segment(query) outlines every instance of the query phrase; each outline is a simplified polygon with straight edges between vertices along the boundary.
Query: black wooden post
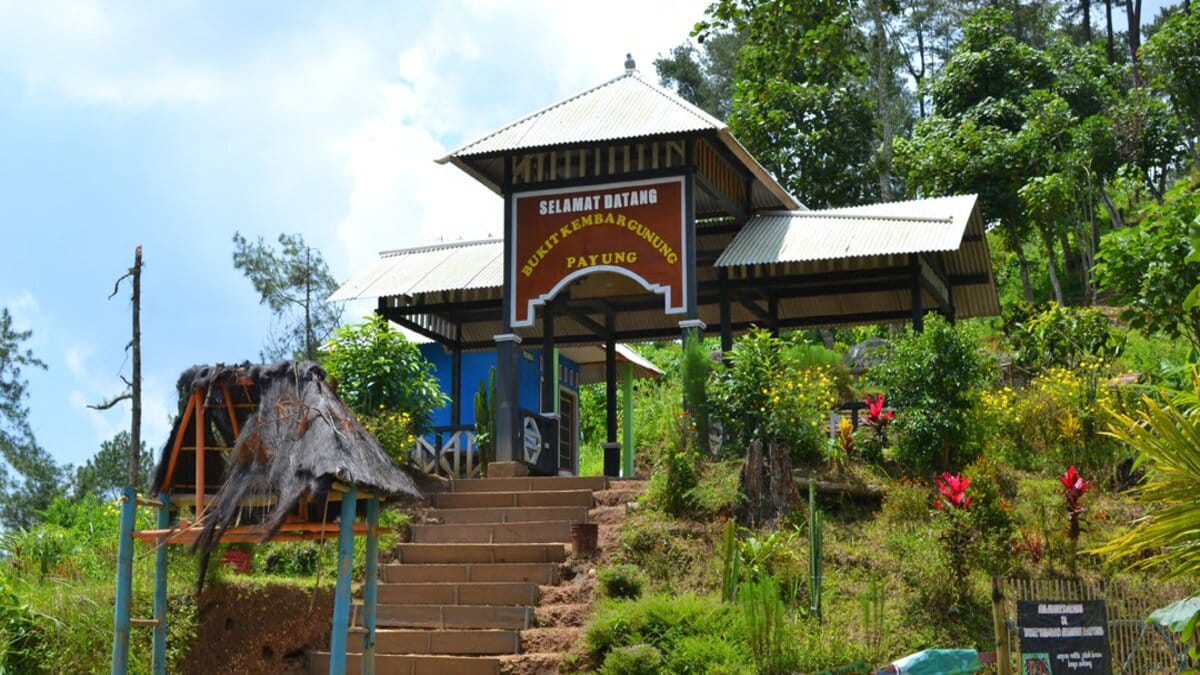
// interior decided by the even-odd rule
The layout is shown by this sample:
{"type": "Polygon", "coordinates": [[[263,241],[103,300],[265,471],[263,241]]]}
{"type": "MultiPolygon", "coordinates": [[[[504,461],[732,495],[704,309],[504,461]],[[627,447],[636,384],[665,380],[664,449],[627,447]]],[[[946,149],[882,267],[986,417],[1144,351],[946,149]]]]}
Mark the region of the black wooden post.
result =
{"type": "Polygon", "coordinates": [[[554,414],[557,395],[557,382],[555,376],[554,337],[554,305],[548,301],[543,308],[542,367],[541,413],[545,414],[554,414]]]}
{"type": "Polygon", "coordinates": [[[779,317],[779,297],[772,292],[768,297],[769,331],[772,336],[777,338],[780,334],[779,317]]]}
{"type": "Polygon", "coordinates": [[[620,463],[621,445],[618,441],[617,398],[617,376],[616,355],[615,322],[613,315],[610,311],[606,316],[605,363],[606,393],[606,441],[603,445],[603,472],[605,476],[615,477],[620,475],[620,463]]]}
{"type": "Polygon", "coordinates": [[[921,279],[921,270],[918,256],[912,255],[910,266],[912,272],[911,287],[912,324],[915,332],[923,332],[923,307],[921,279]]]}
{"type": "Polygon", "coordinates": [[[733,339],[730,296],[728,286],[728,268],[718,268],[720,329],[721,347],[722,352],[729,352],[733,345],[733,339]]]}
{"type": "Polygon", "coordinates": [[[458,322],[455,326],[455,338],[451,353],[451,416],[450,423],[453,429],[457,430],[461,425],[463,388],[462,377],[462,325],[458,322]]]}
{"type": "Polygon", "coordinates": [[[505,157],[504,172],[504,185],[503,302],[503,332],[493,337],[497,346],[496,394],[495,409],[495,459],[500,462],[511,462],[523,458],[519,406],[519,371],[521,338],[512,332],[512,304],[515,292],[512,281],[515,227],[513,210],[512,179],[512,157],[505,157]]]}

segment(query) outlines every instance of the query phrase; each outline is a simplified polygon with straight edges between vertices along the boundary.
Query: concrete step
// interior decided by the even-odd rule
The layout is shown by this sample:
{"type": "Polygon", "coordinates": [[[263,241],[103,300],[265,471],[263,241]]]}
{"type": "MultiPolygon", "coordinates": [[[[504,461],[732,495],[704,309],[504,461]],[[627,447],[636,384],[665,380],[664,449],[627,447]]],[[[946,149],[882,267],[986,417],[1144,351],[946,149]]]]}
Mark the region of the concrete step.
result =
{"type": "Polygon", "coordinates": [[[456,480],[451,483],[451,491],[460,493],[473,492],[512,492],[535,491],[556,491],[585,489],[590,491],[605,490],[608,486],[607,478],[600,476],[593,477],[540,477],[494,478],[456,480]]]}
{"type": "Polygon", "coordinates": [[[438,493],[431,496],[432,506],[439,509],[458,508],[497,508],[520,507],[571,506],[591,507],[593,503],[593,494],[591,490],[577,490],[512,492],[456,492],[438,493]]]}
{"type": "Polygon", "coordinates": [[[585,506],[548,506],[542,507],[478,508],[436,509],[428,512],[428,517],[443,524],[502,523],[559,521],[578,522],[587,522],[589,508],[585,506]]]}
{"type": "MultiPolygon", "coordinates": [[[[458,675],[500,675],[500,659],[495,657],[471,657],[412,655],[385,655],[377,654],[375,658],[375,672],[379,675],[443,675],[451,673],[458,675]]],[[[321,675],[330,672],[328,652],[315,652],[310,656],[309,673],[313,675],[321,675]]],[[[354,674],[362,673],[361,658],[360,654],[347,654],[346,672],[354,674]]]]}
{"type": "Polygon", "coordinates": [[[477,543],[455,544],[436,544],[407,543],[397,545],[396,549],[399,562],[405,564],[452,563],[548,563],[561,562],[566,559],[566,550],[562,544],[552,543],[533,543],[491,544],[477,543]]]}
{"type": "Polygon", "coordinates": [[[435,605],[530,606],[537,604],[538,584],[515,582],[481,583],[442,583],[418,582],[414,583],[387,583],[378,585],[378,603],[397,605],[435,605]]]}
{"type": "MultiPolygon", "coordinates": [[[[507,630],[519,630],[532,627],[534,619],[534,611],[532,607],[452,605],[437,604],[421,605],[402,605],[377,603],[377,627],[440,630],[447,629],[470,630],[484,629],[507,630]]],[[[352,618],[353,625],[362,626],[362,605],[355,605],[352,618]]]]}
{"type": "Polygon", "coordinates": [[[516,563],[498,564],[481,563],[477,564],[393,564],[381,566],[383,583],[452,582],[523,582],[550,585],[556,584],[559,579],[559,565],[555,563],[516,563]]]}
{"type": "Polygon", "coordinates": [[[412,543],[437,543],[441,544],[462,543],[569,543],[571,539],[571,530],[572,524],[568,521],[551,521],[545,522],[457,524],[417,525],[413,526],[411,532],[412,543]]]}
{"type": "MultiPolygon", "coordinates": [[[[514,630],[436,630],[376,629],[376,654],[402,654],[413,655],[422,654],[464,656],[515,654],[520,652],[522,633],[514,630]]],[[[365,629],[356,628],[351,630],[348,644],[357,648],[365,634],[365,629]]]]}

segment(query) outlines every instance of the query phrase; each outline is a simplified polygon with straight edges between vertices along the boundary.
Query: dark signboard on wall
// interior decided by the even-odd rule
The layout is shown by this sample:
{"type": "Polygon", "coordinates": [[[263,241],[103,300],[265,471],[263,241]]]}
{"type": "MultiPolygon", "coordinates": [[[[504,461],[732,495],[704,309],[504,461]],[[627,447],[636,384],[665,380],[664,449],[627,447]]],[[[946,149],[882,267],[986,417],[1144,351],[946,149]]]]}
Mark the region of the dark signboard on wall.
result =
{"type": "Polygon", "coordinates": [[[1104,600],[1070,601],[1021,601],[1017,602],[1017,613],[1021,654],[1021,673],[1031,675],[1080,675],[1085,674],[1112,675],[1112,666],[1108,638],[1107,616],[1104,600]]]}
{"type": "Polygon", "coordinates": [[[543,304],[571,281],[593,272],[610,272],[629,277],[651,291],[664,296],[664,309],[669,315],[686,311],[684,259],[686,242],[684,178],[667,178],[606,184],[597,186],[533,191],[513,194],[513,241],[511,317],[514,328],[533,324],[535,306],[543,304]]]}

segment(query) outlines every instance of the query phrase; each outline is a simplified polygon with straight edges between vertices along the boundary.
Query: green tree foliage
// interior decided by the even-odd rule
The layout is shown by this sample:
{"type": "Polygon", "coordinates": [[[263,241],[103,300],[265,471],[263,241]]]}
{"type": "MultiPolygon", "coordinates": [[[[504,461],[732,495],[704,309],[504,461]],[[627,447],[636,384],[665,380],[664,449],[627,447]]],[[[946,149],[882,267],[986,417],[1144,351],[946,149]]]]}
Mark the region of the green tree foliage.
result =
{"type": "Polygon", "coordinates": [[[744,37],[735,69],[734,95],[729,120],[732,131],[786,188],[812,208],[860,203],[873,194],[874,119],[868,83],[864,36],[855,24],[850,6],[833,0],[772,1],[720,0],[710,5],[706,19],[697,24],[695,35],[703,40],[713,33],[734,32],[744,37]]]}
{"type": "Polygon", "coordinates": [[[738,53],[744,39],[739,33],[730,31],[713,33],[707,37],[699,48],[687,41],[673,48],[668,56],[656,58],[654,62],[655,69],[663,85],[671,87],[683,98],[723,121],[729,117],[733,100],[734,74],[738,53]]]}
{"type": "Polygon", "coordinates": [[[1197,148],[1197,140],[1200,136],[1200,12],[1178,12],[1164,23],[1143,46],[1144,64],[1151,74],[1151,85],[1169,96],[1174,110],[1179,120],[1188,131],[1187,140],[1195,167],[1200,170],[1200,152],[1197,148]]]}
{"type": "Polygon", "coordinates": [[[1039,372],[1055,366],[1073,371],[1088,360],[1106,359],[1110,361],[1121,352],[1123,342],[1114,331],[1110,320],[1097,309],[1068,307],[1051,303],[1043,308],[1033,308],[1023,305],[1012,309],[1005,318],[1006,334],[1014,349],[1014,361],[1029,371],[1039,372]]]}
{"type": "Polygon", "coordinates": [[[23,345],[32,335],[31,331],[19,331],[14,328],[12,317],[7,308],[0,308],[0,460],[0,522],[6,527],[29,527],[38,520],[38,513],[48,505],[58,493],[62,471],[45,450],[38,446],[28,420],[29,413],[26,403],[28,395],[24,369],[45,369],[45,364],[23,345]]]}
{"type": "MultiPolygon", "coordinates": [[[[77,498],[87,494],[93,494],[103,499],[115,499],[125,484],[127,476],[130,445],[130,431],[122,430],[112,438],[102,442],[100,450],[82,466],[76,468],[73,479],[72,494],[77,498]]],[[[154,457],[142,441],[139,455],[139,481],[136,489],[143,494],[149,491],[154,467],[154,457]]]]}
{"type": "Polygon", "coordinates": [[[269,306],[278,321],[283,322],[280,334],[272,334],[261,355],[264,360],[299,357],[316,361],[321,344],[330,336],[341,320],[341,305],[325,300],[339,288],[319,251],[308,246],[300,234],[281,234],[278,239],[279,249],[269,246],[260,236],[253,244],[239,233],[233,235],[234,248],[233,263],[251,282],[260,296],[260,302],[269,306]]]}
{"type": "Polygon", "coordinates": [[[1113,294],[1113,301],[1126,307],[1121,318],[1134,327],[1150,332],[1162,332],[1170,337],[1187,339],[1195,348],[1200,348],[1200,307],[1184,308],[1188,295],[1200,282],[1200,267],[1185,261],[1193,249],[1192,242],[1200,233],[1200,174],[1194,174],[1179,181],[1166,195],[1163,203],[1149,202],[1143,207],[1140,225],[1109,233],[1104,239],[1098,257],[1096,273],[1101,285],[1113,294]]]}
{"type": "Polygon", "coordinates": [[[978,450],[973,438],[972,413],[978,402],[981,390],[992,373],[971,328],[952,325],[939,317],[929,317],[921,334],[910,330],[896,342],[894,354],[886,363],[871,370],[869,376],[885,392],[888,403],[898,412],[895,424],[898,434],[896,459],[910,469],[924,471],[935,469],[950,470],[970,462],[978,450]]]}
{"type": "Polygon", "coordinates": [[[350,408],[360,415],[373,415],[383,411],[403,412],[410,416],[415,432],[420,433],[427,429],[435,411],[446,405],[448,399],[440,390],[438,381],[429,362],[425,360],[417,346],[406,340],[402,334],[392,329],[382,317],[374,316],[361,322],[336,329],[332,347],[324,361],[327,372],[338,382],[337,393],[350,408]]]}

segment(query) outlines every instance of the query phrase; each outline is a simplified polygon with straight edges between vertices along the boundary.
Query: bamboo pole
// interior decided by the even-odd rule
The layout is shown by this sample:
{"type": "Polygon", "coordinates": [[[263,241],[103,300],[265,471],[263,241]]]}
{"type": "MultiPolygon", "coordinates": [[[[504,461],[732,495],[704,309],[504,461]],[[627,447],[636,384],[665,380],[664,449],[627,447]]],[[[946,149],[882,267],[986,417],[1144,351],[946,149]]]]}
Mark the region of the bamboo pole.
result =
{"type": "Polygon", "coordinates": [[[375,675],[375,650],[377,607],[378,572],[377,568],[378,548],[378,531],[379,503],[378,497],[372,496],[367,503],[367,523],[363,601],[364,623],[362,670],[362,675],[375,675]]]}
{"type": "Polygon", "coordinates": [[[352,485],[342,502],[339,523],[337,579],[336,581],[330,652],[330,675],[345,675],[346,671],[348,633],[351,598],[351,570],[353,562],[354,535],[353,524],[356,513],[357,487],[352,485]]]}
{"type": "Polygon", "coordinates": [[[1010,645],[1007,627],[1004,622],[1005,616],[1005,597],[999,576],[992,576],[992,611],[993,625],[996,649],[997,675],[1011,675],[1011,658],[1010,645]]]}

